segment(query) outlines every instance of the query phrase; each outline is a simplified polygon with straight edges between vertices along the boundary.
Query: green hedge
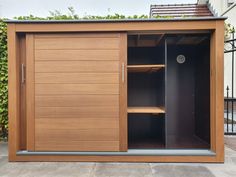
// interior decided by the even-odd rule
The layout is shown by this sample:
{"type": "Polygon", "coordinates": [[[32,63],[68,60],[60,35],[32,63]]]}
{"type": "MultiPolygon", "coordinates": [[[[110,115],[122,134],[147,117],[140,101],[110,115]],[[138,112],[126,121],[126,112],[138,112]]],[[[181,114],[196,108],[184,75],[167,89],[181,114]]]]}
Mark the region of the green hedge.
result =
{"type": "Polygon", "coordinates": [[[0,18],[0,82],[1,80],[0,85],[0,140],[3,139],[7,139],[8,121],[8,88],[7,81],[8,83],[8,78],[7,67],[8,69],[7,62],[7,34],[6,25],[0,18]]]}

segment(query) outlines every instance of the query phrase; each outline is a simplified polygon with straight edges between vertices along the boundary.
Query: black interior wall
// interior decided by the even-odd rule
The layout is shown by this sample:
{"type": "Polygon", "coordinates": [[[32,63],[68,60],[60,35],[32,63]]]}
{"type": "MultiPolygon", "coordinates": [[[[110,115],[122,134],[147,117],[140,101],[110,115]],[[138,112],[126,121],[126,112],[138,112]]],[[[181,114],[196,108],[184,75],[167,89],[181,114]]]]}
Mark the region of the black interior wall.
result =
{"type": "Polygon", "coordinates": [[[178,45],[167,45],[167,84],[166,88],[167,108],[167,121],[167,148],[174,148],[177,144],[194,135],[194,88],[195,84],[194,79],[194,68],[196,52],[194,47],[178,45]],[[185,63],[181,64],[177,63],[176,58],[180,54],[185,55],[186,59],[185,63]]]}
{"type": "Polygon", "coordinates": [[[209,99],[209,48],[205,48],[194,45],[178,45],[172,44],[167,46],[167,65],[166,98],[167,102],[166,107],[166,148],[209,148],[209,134],[210,130],[209,123],[210,118],[209,114],[210,110],[209,99]],[[186,60],[183,64],[179,64],[176,60],[176,57],[181,54],[185,56],[186,60]]]}
{"type": "Polygon", "coordinates": [[[158,115],[146,114],[129,114],[128,123],[128,148],[131,149],[148,149],[152,148],[153,149],[165,148],[165,122],[164,115],[162,114],[158,115]]]}
{"type": "Polygon", "coordinates": [[[164,70],[160,71],[159,71],[152,73],[129,73],[128,76],[128,106],[160,106],[164,107],[165,93],[164,70]]]}
{"type": "Polygon", "coordinates": [[[164,49],[165,51],[164,45],[160,45],[156,47],[129,47],[128,50],[128,64],[132,65],[133,64],[164,64],[165,60],[165,54],[164,49]]]}
{"type": "Polygon", "coordinates": [[[210,47],[209,40],[205,45],[199,46],[198,49],[197,58],[195,65],[196,69],[195,70],[195,134],[199,137],[205,141],[209,143],[210,141],[210,89],[210,47]]]}
{"type": "Polygon", "coordinates": [[[156,72],[144,72],[146,73],[132,72],[128,72],[128,106],[158,106],[165,107],[166,113],[156,115],[150,114],[128,114],[128,142],[129,148],[140,148],[138,149],[152,148],[156,149],[161,148],[171,148],[192,149],[199,148],[210,149],[210,39],[208,35],[195,35],[196,39],[201,42],[197,45],[190,34],[189,40],[187,35],[171,35],[168,43],[169,36],[167,36],[166,55],[165,54],[165,46],[161,45],[156,47],[128,47],[128,65],[151,64],[165,64],[165,68],[156,72]],[[176,58],[180,54],[186,56],[186,61],[182,64],[177,63],[176,58]],[[183,45],[177,42],[183,39],[191,43],[183,45]]]}
{"type": "MultiPolygon", "coordinates": [[[[164,106],[165,96],[165,79],[164,75],[165,73],[164,69],[159,71],[150,73],[128,73],[128,106],[164,106]]],[[[129,47],[128,50],[128,65],[149,64],[164,64],[165,60],[164,51],[164,45],[160,45],[162,46],[154,47],[129,47]]]]}
{"type": "MultiPolygon", "coordinates": [[[[157,115],[149,113],[147,114],[128,114],[128,149],[152,149],[165,148],[165,118],[164,114],[159,114],[157,115]]],[[[139,106],[143,107],[147,106],[152,107],[160,106],[164,107],[165,101],[165,76],[164,78],[165,70],[163,69],[156,72],[140,72],[128,73],[128,106],[139,106]]],[[[153,64],[164,64],[164,45],[156,47],[128,47],[128,65],[153,64]]]]}

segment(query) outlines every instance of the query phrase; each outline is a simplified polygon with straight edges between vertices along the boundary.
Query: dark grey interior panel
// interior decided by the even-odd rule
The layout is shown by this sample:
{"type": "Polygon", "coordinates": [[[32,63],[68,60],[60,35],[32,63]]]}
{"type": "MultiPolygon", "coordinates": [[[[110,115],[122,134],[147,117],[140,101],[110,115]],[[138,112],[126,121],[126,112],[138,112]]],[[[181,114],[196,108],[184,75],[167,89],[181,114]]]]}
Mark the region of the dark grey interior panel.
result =
{"type": "Polygon", "coordinates": [[[206,42],[201,45],[182,45],[173,43],[169,44],[167,38],[167,59],[166,98],[167,102],[166,107],[166,126],[167,132],[166,148],[209,148],[210,140],[209,142],[210,132],[209,122],[210,118],[210,102],[209,98],[210,92],[209,93],[210,88],[209,81],[210,77],[209,70],[210,65],[209,48],[209,42],[206,42]],[[176,58],[180,55],[185,55],[185,63],[178,63],[176,58]]]}
{"type": "Polygon", "coordinates": [[[210,34],[171,34],[164,37],[162,41],[156,47],[152,46],[140,47],[128,47],[128,65],[142,65],[165,64],[165,68],[159,70],[155,72],[128,72],[128,106],[133,107],[165,107],[165,114],[154,114],[150,113],[144,114],[128,114],[128,143],[129,149],[210,149],[210,68],[210,34]],[[185,62],[177,61],[178,55],[184,55],[185,62]]]}

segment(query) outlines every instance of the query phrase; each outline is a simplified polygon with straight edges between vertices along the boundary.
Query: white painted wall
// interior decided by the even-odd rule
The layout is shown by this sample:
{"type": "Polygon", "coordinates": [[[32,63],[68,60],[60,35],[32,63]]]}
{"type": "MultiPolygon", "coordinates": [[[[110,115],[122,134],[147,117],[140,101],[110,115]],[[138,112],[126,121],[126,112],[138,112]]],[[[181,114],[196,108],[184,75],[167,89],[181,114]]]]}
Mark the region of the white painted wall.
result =
{"type": "MultiPolygon", "coordinates": [[[[232,80],[232,53],[227,53],[223,56],[225,57],[224,68],[225,73],[224,71],[225,76],[224,84],[225,90],[227,86],[228,85],[230,89],[231,88],[232,80]]],[[[236,4],[234,7],[223,15],[224,16],[228,17],[228,20],[227,18],[226,23],[229,23],[234,26],[235,30],[236,28],[236,4]]],[[[235,72],[234,80],[234,84],[236,84],[236,63],[234,65],[234,74],[235,72]]],[[[236,85],[234,87],[234,97],[236,97],[236,85]]],[[[236,61],[236,51],[235,53],[235,63],[236,61]]],[[[229,95],[231,96],[231,90],[229,95]]],[[[226,94],[226,89],[225,91],[225,96],[226,94]]],[[[236,35],[235,33],[235,37],[236,39],[236,35]]]]}
{"type": "MultiPolygon", "coordinates": [[[[236,0],[235,3],[229,7],[228,6],[228,1],[233,1],[231,0],[209,0],[209,5],[211,6],[218,16],[223,16],[227,17],[226,23],[229,23],[234,26],[235,30],[236,28],[236,0]]],[[[224,93],[225,97],[227,92],[226,90],[226,88],[228,85],[230,89],[229,93],[229,97],[233,96],[232,95],[232,89],[231,91],[232,85],[232,53],[225,53],[224,56],[224,93]]],[[[236,97],[236,53],[235,51],[235,55],[234,74],[234,97],[236,97]]]]}
{"type": "Polygon", "coordinates": [[[217,15],[220,16],[227,8],[227,4],[228,0],[209,0],[208,2],[213,8],[217,15]]]}

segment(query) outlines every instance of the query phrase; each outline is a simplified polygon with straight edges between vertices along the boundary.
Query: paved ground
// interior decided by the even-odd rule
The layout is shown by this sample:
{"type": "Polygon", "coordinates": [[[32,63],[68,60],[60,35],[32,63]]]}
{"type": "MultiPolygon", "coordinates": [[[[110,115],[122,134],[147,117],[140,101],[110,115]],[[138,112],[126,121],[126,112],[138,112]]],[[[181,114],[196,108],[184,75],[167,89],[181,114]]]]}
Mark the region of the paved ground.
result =
{"type": "Polygon", "coordinates": [[[226,136],[225,139],[225,145],[236,151],[236,136],[226,136]]]}
{"type": "Polygon", "coordinates": [[[225,164],[212,164],[204,163],[206,164],[194,163],[92,163],[70,162],[58,162],[54,163],[50,162],[38,162],[16,163],[8,163],[7,156],[7,143],[0,143],[0,177],[236,177],[236,151],[226,146],[225,164]]]}

